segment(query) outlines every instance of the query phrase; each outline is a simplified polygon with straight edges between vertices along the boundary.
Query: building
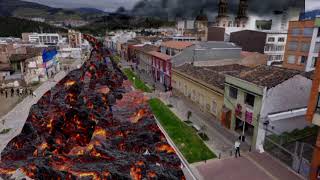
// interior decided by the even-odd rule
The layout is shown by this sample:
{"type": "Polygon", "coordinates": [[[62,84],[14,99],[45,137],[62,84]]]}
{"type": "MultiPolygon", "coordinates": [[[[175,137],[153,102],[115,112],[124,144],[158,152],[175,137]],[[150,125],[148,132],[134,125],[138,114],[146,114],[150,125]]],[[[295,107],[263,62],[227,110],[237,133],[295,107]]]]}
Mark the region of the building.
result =
{"type": "Polygon", "coordinates": [[[318,53],[320,49],[320,34],[319,30],[320,24],[320,19],[316,17],[316,19],[296,21],[292,21],[289,23],[288,36],[286,44],[283,67],[305,71],[311,71],[315,69],[316,61],[317,56],[318,58],[318,53]]]}
{"type": "Polygon", "coordinates": [[[69,46],[72,48],[81,48],[82,42],[82,36],[81,32],[77,32],[73,30],[69,30],[68,33],[68,38],[69,46]]]}
{"type": "MultiPolygon", "coordinates": [[[[306,116],[307,121],[317,126],[320,126],[320,63],[317,63],[315,73],[314,71],[312,87],[309,100],[308,108],[306,116]]],[[[317,180],[319,176],[320,158],[320,133],[318,132],[317,140],[315,146],[311,163],[310,174],[310,179],[313,180],[317,180]]],[[[318,59],[319,61],[319,56],[318,59]]]]}
{"type": "Polygon", "coordinates": [[[159,51],[159,47],[158,47],[151,45],[147,44],[145,45],[140,47],[136,49],[137,62],[137,66],[140,71],[147,74],[150,77],[152,77],[152,60],[153,58],[151,54],[149,53],[152,51],[159,51]]]}
{"type": "Polygon", "coordinates": [[[249,30],[244,30],[240,31],[231,33],[230,38],[230,42],[232,42],[236,44],[241,47],[243,51],[255,52],[264,53],[264,49],[266,42],[266,38],[267,34],[265,32],[249,30]]]}
{"type": "Polygon", "coordinates": [[[46,45],[56,45],[60,42],[61,38],[61,36],[59,34],[55,33],[22,33],[22,39],[24,42],[28,42],[41,44],[46,45]]]}
{"type": "Polygon", "coordinates": [[[174,56],[178,54],[188,47],[192,46],[193,44],[192,42],[178,41],[167,41],[162,43],[161,42],[160,51],[161,53],[166,54],[170,56],[174,56]]]}
{"type": "Polygon", "coordinates": [[[234,63],[240,59],[241,57],[241,48],[232,43],[226,42],[219,42],[213,41],[211,42],[198,42],[191,46],[183,50],[183,51],[172,58],[172,62],[174,66],[179,66],[184,64],[187,63],[191,64],[192,63],[196,66],[212,66],[223,65],[228,62],[230,63],[234,63]]]}
{"type": "Polygon", "coordinates": [[[225,28],[221,27],[209,27],[208,30],[207,41],[224,41],[226,40],[225,33],[225,28]]]}
{"type": "Polygon", "coordinates": [[[304,121],[304,113],[293,114],[292,110],[303,109],[305,113],[309,98],[312,81],[303,75],[300,71],[277,67],[260,65],[252,69],[236,75],[226,75],[225,81],[224,104],[225,106],[221,118],[221,120],[226,127],[246,137],[246,142],[250,143],[253,148],[258,149],[264,144],[264,140],[266,133],[266,128],[263,124],[268,124],[273,127],[273,130],[280,134],[286,131],[290,132],[295,129],[303,128],[308,125],[304,121]],[[282,116],[283,112],[291,115],[289,120],[287,116],[282,116]],[[299,118],[295,120],[291,119],[296,117],[299,116],[299,118]],[[300,124],[304,122],[304,127],[300,124]]]}
{"type": "Polygon", "coordinates": [[[282,64],[284,57],[285,47],[287,36],[287,32],[280,32],[266,31],[267,34],[266,39],[266,43],[264,49],[264,55],[265,53],[268,57],[268,65],[271,65],[275,63],[276,62],[281,62],[282,64]]]}
{"type": "Polygon", "coordinates": [[[20,43],[16,43],[8,42],[10,43],[5,42],[0,44],[0,63],[9,63],[9,57],[13,54],[25,54],[26,52],[26,47],[21,45],[20,43]]]}
{"type": "Polygon", "coordinates": [[[220,118],[224,103],[224,88],[225,74],[229,73],[236,74],[251,68],[235,64],[231,65],[211,67],[198,67],[188,64],[184,65],[179,67],[174,67],[172,70],[172,85],[174,92],[178,95],[182,95],[186,97],[190,100],[195,103],[199,106],[201,110],[214,116],[218,119],[220,118]]]}
{"type": "Polygon", "coordinates": [[[4,81],[6,78],[7,77],[9,77],[13,72],[13,70],[10,66],[10,64],[1,64],[0,62],[0,82],[4,81]]]}
{"type": "Polygon", "coordinates": [[[153,79],[155,82],[159,82],[164,85],[165,90],[172,87],[172,82],[171,84],[172,77],[171,67],[172,68],[171,60],[171,56],[155,51],[152,51],[148,53],[152,56],[152,71],[153,79]]]}
{"type": "Polygon", "coordinates": [[[197,41],[197,38],[196,37],[184,36],[179,35],[177,36],[173,36],[172,39],[174,41],[184,41],[193,42],[197,41]]]}

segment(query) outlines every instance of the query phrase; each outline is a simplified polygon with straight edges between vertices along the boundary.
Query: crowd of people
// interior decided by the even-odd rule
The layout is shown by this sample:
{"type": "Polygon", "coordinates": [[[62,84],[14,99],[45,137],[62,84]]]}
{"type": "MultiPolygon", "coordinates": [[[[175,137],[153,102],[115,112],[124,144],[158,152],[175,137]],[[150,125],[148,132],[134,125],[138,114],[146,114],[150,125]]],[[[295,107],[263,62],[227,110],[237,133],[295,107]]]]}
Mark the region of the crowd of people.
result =
{"type": "Polygon", "coordinates": [[[19,97],[25,97],[29,95],[32,95],[30,96],[34,97],[36,96],[33,90],[33,89],[25,87],[24,88],[20,87],[21,88],[0,88],[0,95],[6,97],[4,98],[16,97],[14,96],[19,97]]]}

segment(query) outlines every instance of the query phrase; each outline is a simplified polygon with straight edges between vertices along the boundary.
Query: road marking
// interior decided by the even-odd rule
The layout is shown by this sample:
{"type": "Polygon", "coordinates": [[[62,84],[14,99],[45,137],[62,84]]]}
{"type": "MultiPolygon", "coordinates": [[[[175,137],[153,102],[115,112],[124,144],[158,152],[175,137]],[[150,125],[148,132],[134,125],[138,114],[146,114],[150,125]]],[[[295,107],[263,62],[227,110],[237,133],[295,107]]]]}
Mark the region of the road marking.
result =
{"type": "Polygon", "coordinates": [[[243,156],[250,161],[257,167],[268,175],[271,179],[276,180],[281,180],[273,175],[262,166],[259,164],[257,162],[247,155],[243,156]]]}

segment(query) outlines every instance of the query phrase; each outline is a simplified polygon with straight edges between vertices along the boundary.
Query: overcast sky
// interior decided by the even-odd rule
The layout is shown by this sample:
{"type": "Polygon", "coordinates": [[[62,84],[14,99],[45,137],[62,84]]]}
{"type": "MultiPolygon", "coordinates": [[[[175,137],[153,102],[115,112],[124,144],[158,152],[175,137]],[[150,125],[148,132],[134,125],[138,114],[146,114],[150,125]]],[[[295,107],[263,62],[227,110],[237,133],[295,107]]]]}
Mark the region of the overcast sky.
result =
{"type": "Polygon", "coordinates": [[[305,1],[306,3],[306,11],[308,11],[316,9],[320,9],[320,0],[307,0],[305,1]]]}
{"type": "MultiPolygon", "coordinates": [[[[24,0],[27,1],[36,2],[50,6],[54,7],[65,8],[72,8],[87,7],[91,7],[103,10],[110,12],[110,11],[114,11],[121,6],[125,7],[126,9],[130,9],[140,0],[24,0]]],[[[306,0],[306,8],[307,12],[309,10],[320,9],[320,0],[306,0]]],[[[196,1],[198,0],[193,0],[196,1]]],[[[296,0],[299,1],[301,0],[296,0]]]]}
{"type": "Polygon", "coordinates": [[[87,7],[96,8],[98,9],[108,11],[106,12],[114,11],[121,6],[125,7],[126,9],[130,9],[140,0],[24,0],[26,1],[35,2],[39,3],[53,7],[64,8],[72,8],[87,7]]]}

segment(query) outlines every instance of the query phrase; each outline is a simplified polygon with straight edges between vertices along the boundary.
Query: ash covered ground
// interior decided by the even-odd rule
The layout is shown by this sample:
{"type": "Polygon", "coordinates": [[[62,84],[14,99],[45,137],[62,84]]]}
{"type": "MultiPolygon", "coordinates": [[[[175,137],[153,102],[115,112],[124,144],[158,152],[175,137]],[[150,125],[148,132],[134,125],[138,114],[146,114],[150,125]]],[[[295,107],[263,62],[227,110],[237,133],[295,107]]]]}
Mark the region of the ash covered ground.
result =
{"type": "MultiPolygon", "coordinates": [[[[71,72],[53,88],[44,95],[31,109],[27,120],[20,135],[11,140],[1,154],[0,175],[3,179],[10,179],[17,169],[21,171],[27,176],[33,179],[162,179],[185,179],[181,167],[180,160],[159,129],[147,104],[147,100],[141,92],[131,91],[126,78],[117,66],[113,62],[106,63],[103,59],[111,54],[101,49],[97,44],[93,44],[95,47],[91,54],[90,59],[79,69],[71,72]]],[[[93,39],[88,39],[93,43],[93,39]]]]}

